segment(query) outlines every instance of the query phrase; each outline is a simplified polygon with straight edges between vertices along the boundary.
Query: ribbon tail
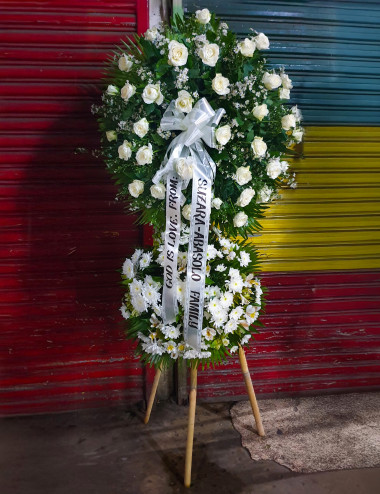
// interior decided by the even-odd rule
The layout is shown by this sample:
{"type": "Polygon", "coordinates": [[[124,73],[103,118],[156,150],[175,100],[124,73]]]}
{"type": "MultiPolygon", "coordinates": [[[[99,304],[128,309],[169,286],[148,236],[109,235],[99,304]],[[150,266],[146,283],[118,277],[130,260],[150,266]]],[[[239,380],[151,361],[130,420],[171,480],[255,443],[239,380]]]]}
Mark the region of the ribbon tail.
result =
{"type": "Polygon", "coordinates": [[[174,172],[170,172],[167,176],[166,191],[166,224],[165,235],[164,258],[164,280],[162,306],[163,321],[165,325],[174,323],[178,312],[177,291],[177,262],[180,236],[181,218],[181,213],[180,206],[182,182],[178,175],[174,172]]]}
{"type": "Polygon", "coordinates": [[[204,298],[206,274],[207,254],[209,226],[211,207],[211,190],[213,179],[211,170],[206,160],[202,162],[198,157],[193,172],[192,202],[187,271],[186,286],[186,300],[184,320],[184,338],[186,343],[199,351],[201,350],[201,338],[203,326],[204,298]]]}

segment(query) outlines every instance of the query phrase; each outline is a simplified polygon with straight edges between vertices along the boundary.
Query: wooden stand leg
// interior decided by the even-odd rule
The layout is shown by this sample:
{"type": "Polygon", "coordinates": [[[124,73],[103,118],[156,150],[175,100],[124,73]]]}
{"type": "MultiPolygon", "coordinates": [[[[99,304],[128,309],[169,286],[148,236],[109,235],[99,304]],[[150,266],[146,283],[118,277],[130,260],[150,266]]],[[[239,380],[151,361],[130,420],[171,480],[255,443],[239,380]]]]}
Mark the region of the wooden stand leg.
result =
{"type": "Polygon", "coordinates": [[[154,401],[157,389],[161,374],[161,369],[157,369],[154,379],[151,391],[148,402],[147,407],[146,413],[144,419],[144,424],[146,424],[149,422],[150,416],[154,401]]]}
{"type": "Polygon", "coordinates": [[[239,358],[247,390],[254,417],[256,422],[256,425],[259,436],[265,436],[265,432],[262,423],[260,413],[250,375],[244,350],[239,344],[239,358]]]}
{"type": "Polygon", "coordinates": [[[194,425],[195,421],[196,400],[197,384],[197,368],[191,368],[190,385],[189,405],[188,428],[187,442],[186,449],[185,466],[184,483],[185,487],[190,487],[191,483],[192,456],[193,452],[194,425]]]}

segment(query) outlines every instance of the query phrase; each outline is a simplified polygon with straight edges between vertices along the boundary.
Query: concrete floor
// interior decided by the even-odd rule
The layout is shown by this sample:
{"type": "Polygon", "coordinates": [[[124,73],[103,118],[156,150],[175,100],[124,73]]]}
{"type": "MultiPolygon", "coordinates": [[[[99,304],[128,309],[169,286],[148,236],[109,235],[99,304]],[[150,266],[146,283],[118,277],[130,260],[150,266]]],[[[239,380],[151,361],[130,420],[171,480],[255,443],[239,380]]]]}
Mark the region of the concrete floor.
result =
{"type": "Polygon", "coordinates": [[[150,423],[145,427],[142,422],[143,410],[137,406],[127,411],[119,410],[85,411],[74,413],[28,417],[0,419],[0,494],[167,494],[189,492],[200,494],[262,494],[266,493],[291,494],[305,493],[310,494],[378,494],[380,490],[380,468],[329,472],[309,474],[296,474],[271,461],[254,462],[241,446],[239,434],[233,429],[229,413],[230,403],[206,404],[197,406],[193,469],[193,487],[189,490],[182,487],[187,420],[187,409],[170,402],[163,402],[155,405],[150,423]]]}

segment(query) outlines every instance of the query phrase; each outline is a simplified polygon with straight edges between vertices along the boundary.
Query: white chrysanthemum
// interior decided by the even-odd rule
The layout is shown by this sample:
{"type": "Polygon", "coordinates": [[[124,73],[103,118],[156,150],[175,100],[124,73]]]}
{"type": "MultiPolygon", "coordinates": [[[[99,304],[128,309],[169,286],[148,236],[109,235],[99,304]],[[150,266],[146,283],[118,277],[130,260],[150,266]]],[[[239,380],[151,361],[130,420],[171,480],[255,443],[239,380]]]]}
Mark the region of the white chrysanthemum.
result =
{"type": "Polygon", "coordinates": [[[241,277],[240,275],[240,271],[238,269],[234,268],[230,268],[229,273],[230,278],[232,279],[236,278],[240,278],[241,277]]]}
{"type": "Polygon", "coordinates": [[[162,286],[160,282],[153,280],[153,279],[150,275],[146,275],[144,279],[144,284],[147,286],[151,287],[156,290],[159,290],[161,287],[162,286]]]}
{"type": "Polygon", "coordinates": [[[220,303],[218,299],[214,297],[209,302],[207,306],[207,310],[213,315],[217,314],[220,310],[222,310],[220,303]]]}
{"type": "Polygon", "coordinates": [[[220,307],[220,310],[216,313],[212,315],[212,319],[216,327],[219,327],[225,323],[228,318],[228,316],[227,312],[220,307]]]}
{"type": "Polygon", "coordinates": [[[211,260],[215,258],[217,254],[217,250],[213,244],[209,244],[207,248],[207,255],[206,253],[207,260],[211,260]]]}
{"type": "Polygon", "coordinates": [[[238,306],[233,309],[232,310],[229,315],[231,319],[238,321],[243,314],[244,312],[243,308],[240,306],[238,306]]]}
{"type": "Polygon", "coordinates": [[[136,311],[140,312],[141,313],[146,311],[147,309],[146,301],[142,294],[133,294],[131,297],[131,303],[136,311]]]}
{"type": "Polygon", "coordinates": [[[163,266],[165,257],[163,252],[162,252],[157,256],[156,261],[160,266],[163,266]]]}
{"type": "Polygon", "coordinates": [[[212,341],[214,338],[216,334],[216,332],[213,328],[209,327],[207,327],[202,330],[202,334],[207,341],[212,341]]]}
{"type": "Polygon", "coordinates": [[[124,319],[128,320],[129,319],[131,315],[130,311],[128,311],[125,305],[123,305],[120,307],[120,311],[124,319]]]}
{"type": "Polygon", "coordinates": [[[247,252],[243,251],[241,251],[240,254],[240,261],[242,266],[244,267],[248,266],[248,265],[250,262],[251,261],[250,256],[247,252]]]}
{"type": "Polygon", "coordinates": [[[143,285],[141,281],[136,279],[135,279],[129,284],[129,288],[131,296],[138,295],[140,295],[142,292],[143,285]]]}
{"type": "Polygon", "coordinates": [[[218,286],[215,285],[210,287],[210,297],[219,297],[221,293],[221,292],[218,286]]]}
{"type": "Polygon", "coordinates": [[[225,324],[224,328],[224,332],[227,334],[232,333],[237,329],[237,324],[238,326],[237,320],[233,319],[231,319],[225,324]]]}
{"type": "Polygon", "coordinates": [[[227,309],[232,305],[233,301],[233,297],[232,293],[228,292],[226,292],[222,294],[220,298],[220,305],[225,309],[227,309]]]}
{"type": "Polygon", "coordinates": [[[184,306],[185,302],[185,282],[181,281],[177,281],[177,299],[182,306],[184,306]]]}
{"type": "Polygon", "coordinates": [[[134,266],[132,261],[128,258],[123,262],[122,272],[126,277],[130,279],[133,278],[134,274],[134,266]]]}
{"type": "Polygon", "coordinates": [[[151,286],[148,285],[144,283],[142,292],[144,297],[148,304],[155,306],[160,300],[161,297],[159,292],[151,286]]]}
{"type": "Polygon", "coordinates": [[[227,268],[226,266],[222,264],[218,264],[215,269],[215,271],[220,272],[224,272],[227,268]]]}
{"type": "Polygon", "coordinates": [[[145,252],[141,257],[139,264],[142,269],[143,269],[147,268],[150,264],[152,260],[152,254],[149,252],[145,252]]]}
{"type": "Polygon", "coordinates": [[[137,264],[138,260],[139,260],[141,255],[143,254],[143,250],[141,249],[136,249],[134,253],[131,257],[133,264],[137,264]]]}
{"type": "Polygon", "coordinates": [[[244,285],[243,281],[241,277],[237,278],[238,277],[231,279],[230,283],[229,284],[229,289],[234,293],[241,293],[242,289],[243,289],[244,285]]]}
{"type": "Polygon", "coordinates": [[[161,330],[165,337],[169,339],[176,339],[179,337],[180,333],[179,328],[172,325],[166,325],[162,327],[161,330]]]}

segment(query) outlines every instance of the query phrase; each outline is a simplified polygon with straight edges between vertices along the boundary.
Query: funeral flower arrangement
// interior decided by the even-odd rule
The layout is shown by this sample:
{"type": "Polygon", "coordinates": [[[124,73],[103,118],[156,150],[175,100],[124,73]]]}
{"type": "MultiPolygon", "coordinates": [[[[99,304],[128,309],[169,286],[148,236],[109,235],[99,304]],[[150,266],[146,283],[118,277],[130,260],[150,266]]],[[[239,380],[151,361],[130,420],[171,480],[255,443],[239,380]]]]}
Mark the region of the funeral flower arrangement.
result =
{"type": "Polygon", "coordinates": [[[126,201],[130,211],[139,214],[140,222],[154,225],[155,249],[142,253],[136,251],[132,260],[127,260],[123,269],[124,283],[128,285],[122,312],[125,318],[131,317],[128,334],[137,340],[143,357],[156,364],[180,356],[187,359],[201,358],[216,361],[240,344],[245,344],[250,330],[247,325],[255,321],[262,305],[260,285],[253,273],[257,266],[257,255],[251,245],[242,247],[236,238],[244,238],[261,229],[259,221],[268,203],[278,197],[278,188],[285,184],[296,186],[286,159],[292,144],[302,141],[301,115],[297,107],[286,106],[293,83],[285,72],[269,69],[263,56],[271,44],[265,34],[253,32],[243,40],[237,39],[227,26],[205,8],[183,19],[177,15],[170,26],[160,25],[118,47],[109,61],[108,84],[99,106],[94,107],[102,133],[102,155],[119,188],[118,197],[126,201]],[[199,294],[198,320],[191,332],[190,297],[199,294]],[[188,280],[184,299],[177,297],[177,290],[188,280]],[[233,291],[230,286],[233,279],[239,279],[240,291],[233,291]],[[221,296],[232,300],[228,307],[222,307],[221,296]],[[210,252],[217,253],[212,259],[206,259],[210,252]],[[191,262],[185,266],[186,251],[191,262]],[[187,244],[181,240],[187,230],[187,244]],[[255,311],[255,318],[249,318],[250,311],[255,311]],[[208,246],[209,229],[212,248],[208,246]]]}

